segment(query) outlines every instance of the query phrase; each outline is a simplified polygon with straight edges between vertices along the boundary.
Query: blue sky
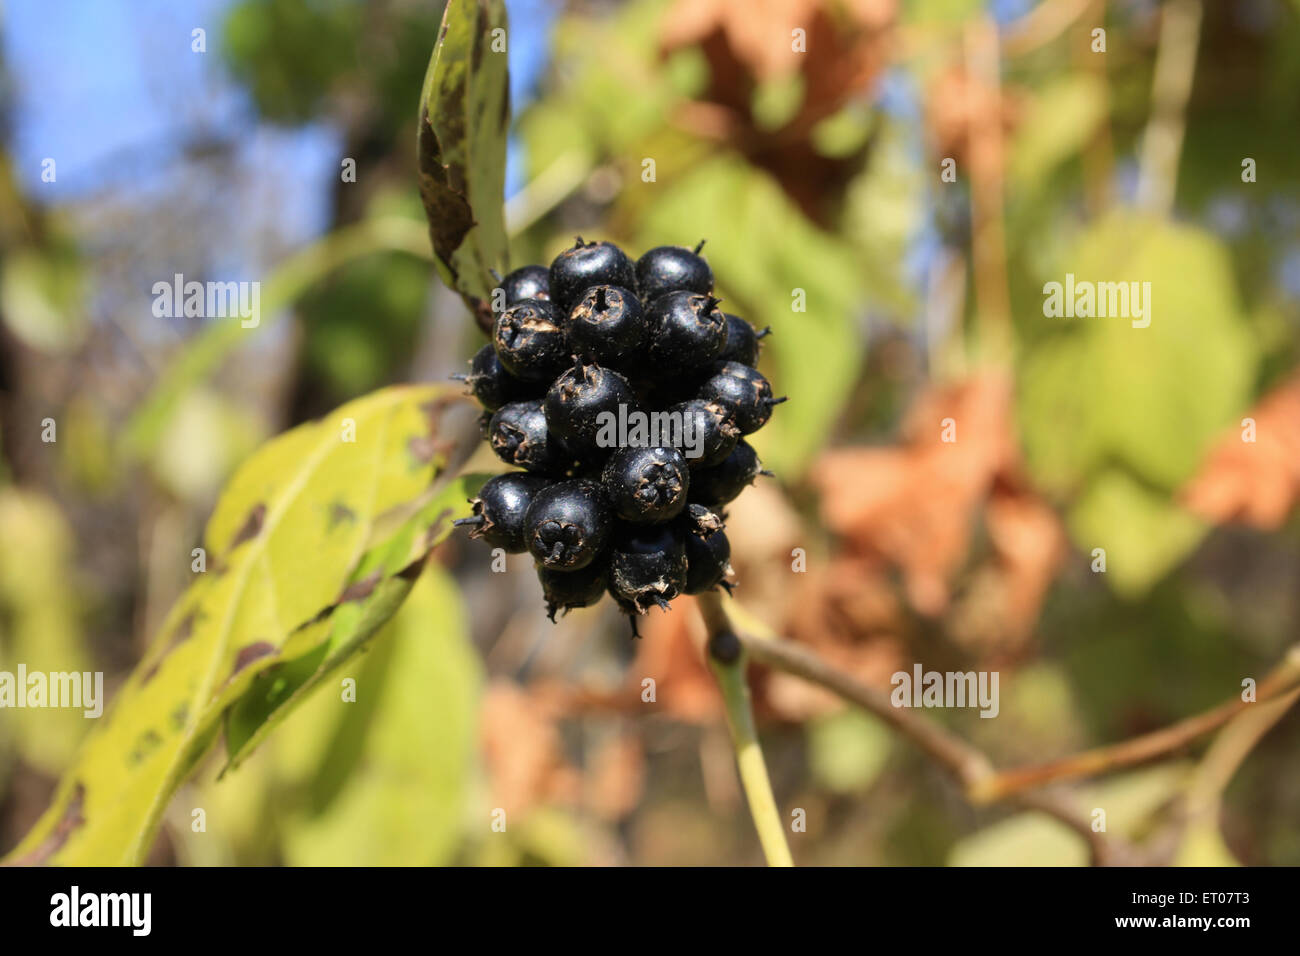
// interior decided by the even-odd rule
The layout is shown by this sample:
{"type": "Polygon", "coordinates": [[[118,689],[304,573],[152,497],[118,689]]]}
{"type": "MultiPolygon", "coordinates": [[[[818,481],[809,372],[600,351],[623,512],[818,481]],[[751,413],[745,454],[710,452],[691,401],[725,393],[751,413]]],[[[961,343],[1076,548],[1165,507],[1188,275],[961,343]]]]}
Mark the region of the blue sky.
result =
{"type": "MultiPolygon", "coordinates": [[[[232,129],[247,130],[254,110],[243,90],[225,75],[220,50],[222,26],[229,0],[8,0],[2,5],[4,56],[14,83],[13,141],[9,144],[25,191],[36,200],[54,203],[93,195],[106,189],[147,192],[177,158],[183,144],[208,136],[226,139],[232,129]],[[41,182],[41,163],[47,157],[56,159],[58,179],[53,184],[41,182]],[[205,28],[208,53],[200,55],[191,51],[191,31],[205,28]]],[[[327,227],[329,186],[338,167],[339,137],[326,123],[285,130],[263,124],[240,139],[240,162],[261,176],[282,174],[276,189],[286,233],[305,239],[327,227]]],[[[545,0],[510,0],[512,95],[516,110],[521,109],[545,64],[551,5],[545,0]]],[[[508,192],[519,189],[522,164],[517,144],[511,145],[508,192]]]]}

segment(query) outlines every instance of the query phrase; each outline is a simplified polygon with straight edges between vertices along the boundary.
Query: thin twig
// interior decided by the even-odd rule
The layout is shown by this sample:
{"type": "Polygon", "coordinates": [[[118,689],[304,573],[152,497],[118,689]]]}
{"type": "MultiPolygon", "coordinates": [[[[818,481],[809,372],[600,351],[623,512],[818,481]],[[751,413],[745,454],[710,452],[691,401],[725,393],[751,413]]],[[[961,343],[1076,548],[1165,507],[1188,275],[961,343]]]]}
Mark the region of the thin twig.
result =
{"type": "Polygon", "coordinates": [[[1193,82],[1202,14],[1200,0],[1172,0],[1161,8],[1161,23],[1153,83],[1151,113],[1143,138],[1140,157],[1137,203],[1142,209],[1159,216],[1167,216],[1172,209],[1176,188],[1179,161],[1185,132],[1185,114],[1193,82]]]}
{"type": "Polygon", "coordinates": [[[971,793],[972,799],[981,803],[999,800],[1011,794],[1052,782],[1089,777],[1136,765],[1179,750],[1226,723],[1244,709],[1272,700],[1288,692],[1300,682],[1300,645],[1296,645],[1258,685],[1256,702],[1252,703],[1235,697],[1201,714],[1186,718],[1159,730],[1115,744],[1092,749],[1044,764],[1004,770],[977,783],[971,793]]]}
{"type": "MultiPolygon", "coordinates": [[[[1046,785],[1109,772],[1173,752],[1230,720],[1249,704],[1236,698],[1202,714],[1148,735],[1036,767],[998,772],[984,753],[937,724],[903,708],[893,707],[888,694],[838,671],[810,649],[770,635],[765,628],[732,603],[729,607],[742,626],[735,629],[746,652],[756,660],[774,669],[801,677],[864,709],[891,725],[953,776],[971,805],[980,806],[1002,801],[1050,815],[1089,841],[1095,864],[1135,863],[1136,852],[1121,840],[1093,831],[1090,822],[1073,808],[1067,794],[1046,785]]],[[[1300,645],[1296,645],[1257,687],[1257,702],[1291,700],[1300,689],[1300,645]]],[[[714,621],[712,627],[729,627],[727,610],[715,601],[722,622],[714,621]]]]}

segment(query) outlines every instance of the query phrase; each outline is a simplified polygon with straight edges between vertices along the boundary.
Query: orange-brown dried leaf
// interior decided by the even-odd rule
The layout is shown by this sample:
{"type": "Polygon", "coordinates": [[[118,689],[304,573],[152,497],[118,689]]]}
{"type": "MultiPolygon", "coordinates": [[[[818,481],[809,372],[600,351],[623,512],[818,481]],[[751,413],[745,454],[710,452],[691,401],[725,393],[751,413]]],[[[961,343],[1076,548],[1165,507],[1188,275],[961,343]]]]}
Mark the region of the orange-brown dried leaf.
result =
{"type": "Polygon", "coordinates": [[[1243,429],[1238,429],[1225,436],[1212,450],[1198,474],[1185,487],[1181,497],[1185,506],[1198,515],[1218,524],[1238,522],[1266,530],[1279,528],[1300,501],[1300,379],[1298,375],[1266,395],[1249,415],[1255,422],[1255,442],[1243,441],[1243,429]]]}
{"type": "Polygon", "coordinates": [[[544,695],[532,693],[507,679],[496,679],[488,686],[482,703],[480,732],[485,765],[494,806],[506,809],[508,814],[524,814],[532,807],[552,802],[572,802],[577,792],[579,776],[563,757],[559,732],[556,723],[557,709],[544,695]]]}

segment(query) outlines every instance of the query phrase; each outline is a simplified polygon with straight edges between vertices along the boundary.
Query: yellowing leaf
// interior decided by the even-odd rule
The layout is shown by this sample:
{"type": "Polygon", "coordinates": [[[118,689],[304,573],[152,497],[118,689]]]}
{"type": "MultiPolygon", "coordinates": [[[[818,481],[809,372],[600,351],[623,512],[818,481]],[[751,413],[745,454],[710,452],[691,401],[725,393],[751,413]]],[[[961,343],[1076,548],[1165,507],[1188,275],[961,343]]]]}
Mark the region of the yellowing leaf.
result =
{"type": "Polygon", "coordinates": [[[331,710],[340,722],[349,721],[348,709],[370,706],[375,709],[356,745],[355,762],[330,773],[329,759],[345,747],[331,746],[324,772],[331,799],[318,815],[295,815],[289,822],[284,847],[290,865],[433,865],[449,862],[460,841],[475,752],[477,705],[481,683],[481,665],[468,636],[467,618],[453,579],[433,566],[418,580],[406,604],[379,638],[357,681],[357,703],[343,703],[338,691],[323,693],[313,707],[318,719],[331,710]]]}
{"type": "Polygon", "coordinates": [[[207,568],[172,609],[154,643],[61,781],[52,806],[11,855],[16,862],[110,865],[136,862],[146,853],[169,798],[207,748],[217,730],[220,714],[246,691],[257,674],[282,659],[287,643],[303,626],[355,597],[348,585],[365,555],[398,530],[450,457],[475,444],[472,425],[457,433],[456,413],[468,410],[465,402],[442,386],[406,386],[386,389],[350,403],[323,418],[282,435],[259,450],[236,472],[217,504],[206,531],[207,568]]]}

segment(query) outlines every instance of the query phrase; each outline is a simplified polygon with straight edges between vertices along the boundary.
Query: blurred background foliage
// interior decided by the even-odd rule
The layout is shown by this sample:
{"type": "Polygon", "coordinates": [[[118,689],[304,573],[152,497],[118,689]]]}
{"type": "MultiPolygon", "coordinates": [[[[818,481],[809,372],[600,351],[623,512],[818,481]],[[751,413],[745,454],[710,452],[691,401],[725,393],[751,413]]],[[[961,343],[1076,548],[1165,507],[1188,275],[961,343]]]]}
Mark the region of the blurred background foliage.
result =
{"type": "MultiPolygon", "coordinates": [[[[897,668],[1000,670],[1002,714],[931,713],[1006,764],[1039,761],[1153,729],[1231,697],[1294,644],[1300,611],[1300,161],[1300,3],[1285,0],[1171,4],[1199,12],[1187,96],[1154,98],[1164,5],[1151,0],[511,0],[509,46],[515,125],[509,148],[506,216],[513,264],[548,260],[580,233],[643,248],[704,240],[726,307],[772,329],[761,367],[791,399],[756,443],[776,477],[746,492],[731,509],[738,594],[747,609],[858,677],[884,686],[897,668]],[[1151,282],[1153,323],[1043,317],[1043,284],[1065,276],[1151,282]],[[1173,166],[1152,161],[1143,144],[1157,126],[1183,137],[1173,166]],[[791,549],[807,552],[807,573],[791,574],[791,549]],[[958,442],[939,442],[943,419],[955,419],[958,442]],[[1258,442],[1239,440],[1244,417],[1255,419],[1258,442]],[[794,27],[806,30],[807,53],[790,50],[794,27]]],[[[445,379],[481,342],[458,297],[439,284],[428,258],[415,174],[415,108],[442,6],[427,0],[236,0],[48,5],[7,0],[0,46],[0,669],[103,669],[111,693],[190,576],[190,553],[222,481],[263,438],[391,381],[445,379]],[[151,286],[185,278],[281,281],[285,320],[235,335],[211,333],[213,320],[153,315],[151,286]],[[341,255],[312,256],[350,226],[376,224],[341,255]],[[174,370],[184,370],[141,429],[142,409],[174,370]]],[[[151,861],[185,863],[703,864],[760,860],[687,600],[652,621],[635,645],[609,608],[576,612],[552,627],[522,558],[492,575],[486,550],[453,538],[397,616],[352,667],[357,703],[325,685],[245,765],[220,779],[211,765],[177,796],[151,861]]],[[[779,805],[807,810],[808,832],[791,835],[797,862],[832,864],[1085,863],[1084,842],[1049,819],[966,807],[934,767],[876,723],[788,676],[755,670],[756,699],[779,805]]],[[[1196,774],[1184,757],[1084,785],[1079,796],[1158,862],[1300,864],[1300,719],[1292,712],[1264,739],[1227,788],[1218,817],[1186,826],[1173,808],[1196,774]]],[[[0,711],[0,852],[32,825],[86,725],[68,711],[0,711]]]]}

